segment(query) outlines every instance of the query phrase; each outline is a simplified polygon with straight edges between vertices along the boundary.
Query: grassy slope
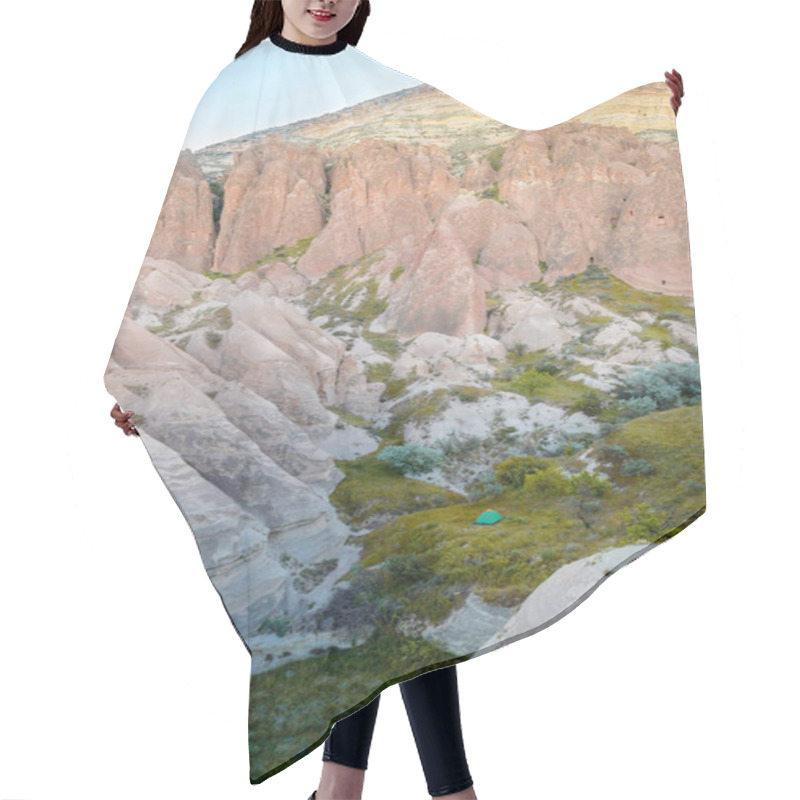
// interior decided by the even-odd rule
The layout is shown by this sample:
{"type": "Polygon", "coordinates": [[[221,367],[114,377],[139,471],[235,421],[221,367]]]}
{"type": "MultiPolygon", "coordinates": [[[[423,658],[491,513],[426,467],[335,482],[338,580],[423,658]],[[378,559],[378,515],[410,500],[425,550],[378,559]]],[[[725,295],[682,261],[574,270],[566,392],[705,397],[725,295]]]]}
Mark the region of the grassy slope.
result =
{"type": "Polygon", "coordinates": [[[251,677],[249,726],[250,734],[250,756],[254,774],[259,772],[258,764],[264,765],[264,775],[253,774],[253,779],[262,780],[295,762],[320,745],[329,732],[328,722],[351,713],[366,704],[385,687],[410,678],[432,667],[442,667],[463,659],[454,659],[453,654],[427,641],[407,638],[389,629],[375,632],[366,642],[346,650],[335,650],[327,654],[289,664],[251,677]],[[378,676],[395,676],[381,683],[376,682],[378,676]],[[269,771],[271,765],[281,765],[269,771]]]}

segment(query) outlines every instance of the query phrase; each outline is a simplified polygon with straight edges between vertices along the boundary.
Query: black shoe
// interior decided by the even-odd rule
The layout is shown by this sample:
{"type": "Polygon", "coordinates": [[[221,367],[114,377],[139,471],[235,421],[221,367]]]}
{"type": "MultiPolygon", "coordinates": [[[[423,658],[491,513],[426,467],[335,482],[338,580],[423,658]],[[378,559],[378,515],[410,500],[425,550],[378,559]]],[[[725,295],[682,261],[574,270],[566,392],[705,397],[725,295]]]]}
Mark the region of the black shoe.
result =
{"type": "Polygon", "coordinates": [[[315,800],[316,794],[316,790],[314,790],[314,791],[310,797],[309,796],[308,800],[315,800]]]}

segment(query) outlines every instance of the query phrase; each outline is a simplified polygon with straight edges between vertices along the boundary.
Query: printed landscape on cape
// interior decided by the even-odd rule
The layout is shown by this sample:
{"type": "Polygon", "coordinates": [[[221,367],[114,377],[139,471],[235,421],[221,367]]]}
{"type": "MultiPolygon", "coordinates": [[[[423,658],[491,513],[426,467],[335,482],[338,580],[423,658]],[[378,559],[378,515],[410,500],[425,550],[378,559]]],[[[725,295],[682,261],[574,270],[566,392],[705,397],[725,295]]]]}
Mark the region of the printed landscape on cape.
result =
{"type": "Polygon", "coordinates": [[[251,783],[263,781],[323,743],[332,722],[362,707],[387,685],[482,654],[535,632],[570,611],[614,571],[680,531],[705,511],[703,435],[685,195],[670,90],[661,82],[637,87],[564,123],[541,131],[515,129],[481,114],[427,84],[418,83],[323,113],[182,150],[109,361],[105,385],[124,410],[132,410],[147,453],[195,535],[202,562],[252,660],[249,715],[251,783]]]}

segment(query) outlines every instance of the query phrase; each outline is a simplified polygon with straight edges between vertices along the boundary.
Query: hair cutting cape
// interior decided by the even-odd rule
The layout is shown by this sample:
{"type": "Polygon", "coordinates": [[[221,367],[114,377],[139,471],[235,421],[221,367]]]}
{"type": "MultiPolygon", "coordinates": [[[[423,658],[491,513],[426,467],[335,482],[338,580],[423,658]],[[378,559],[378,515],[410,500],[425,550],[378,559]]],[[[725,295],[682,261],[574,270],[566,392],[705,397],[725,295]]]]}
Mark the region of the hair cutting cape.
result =
{"type": "Polygon", "coordinates": [[[541,630],[574,609],[611,574],[683,529],[706,510],[698,360],[684,189],[670,89],[661,80],[635,88],[543,131],[513,128],[376,61],[341,39],[332,45],[300,46],[274,34],[224,68],[203,96],[194,114],[105,372],[106,389],[134,419],[150,458],[195,535],[203,565],[251,659],[249,718],[250,783],[259,783],[321,745],[335,721],[356,711],[389,685],[484,654],[541,630]]]}

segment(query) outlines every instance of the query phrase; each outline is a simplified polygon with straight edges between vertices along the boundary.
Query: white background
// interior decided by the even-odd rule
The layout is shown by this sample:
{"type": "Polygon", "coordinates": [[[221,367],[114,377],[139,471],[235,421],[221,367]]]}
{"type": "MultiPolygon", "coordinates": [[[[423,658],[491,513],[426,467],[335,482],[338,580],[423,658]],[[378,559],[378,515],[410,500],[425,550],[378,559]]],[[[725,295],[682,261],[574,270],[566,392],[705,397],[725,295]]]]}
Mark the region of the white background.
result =
{"type": "MultiPolygon", "coordinates": [[[[430,83],[484,113],[519,127],[549,127],[677,67],[687,90],[677,121],[688,207],[703,393],[708,513],[676,537],[610,578],[579,608],[545,631],[458,667],[464,736],[479,798],[689,800],[797,797],[797,566],[798,559],[796,394],[798,249],[791,236],[796,214],[797,69],[788,57],[790,23],[777,2],[512,2],[373,0],[373,13],[359,47],[379,61],[430,83]]],[[[247,734],[249,659],[202,567],[193,536],[139,442],[114,428],[102,375],[190,119],[203,91],[235,54],[247,32],[251,0],[113,3],[84,0],[3,6],[3,414],[4,508],[0,557],[0,799],[5,800],[305,799],[317,785],[322,748],[258,786],[249,785],[247,734]]],[[[363,798],[394,800],[428,797],[399,691],[394,685],[383,693],[363,798]]]]}

